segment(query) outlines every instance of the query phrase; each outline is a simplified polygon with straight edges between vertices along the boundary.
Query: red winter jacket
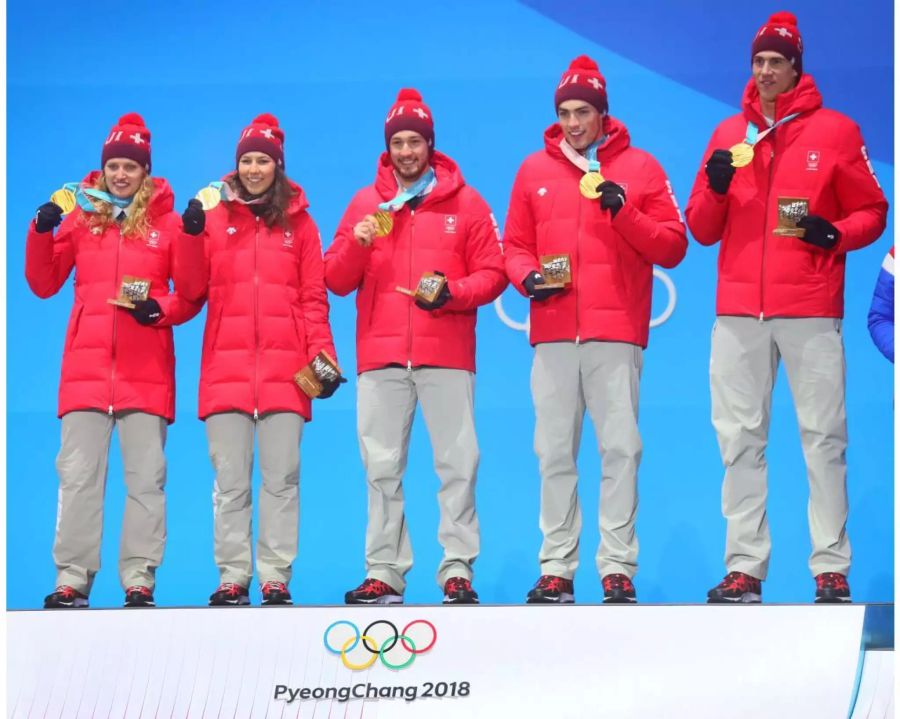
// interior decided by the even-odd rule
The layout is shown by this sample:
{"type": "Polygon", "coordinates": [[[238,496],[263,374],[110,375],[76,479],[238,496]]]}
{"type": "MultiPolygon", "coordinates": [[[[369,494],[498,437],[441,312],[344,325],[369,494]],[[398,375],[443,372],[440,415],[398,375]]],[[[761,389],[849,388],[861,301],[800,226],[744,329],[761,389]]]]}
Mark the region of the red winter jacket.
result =
{"type": "MultiPolygon", "coordinates": [[[[134,409],[175,421],[175,361],[172,326],[187,321],[199,312],[201,305],[189,302],[181,295],[168,289],[174,262],[174,241],[180,231],[180,219],[173,211],[172,189],[164,179],[153,178],[155,189],[147,209],[152,227],[146,238],[122,237],[118,225],[111,223],[101,235],[93,233],[88,223],[88,214],[76,207],[54,232],[37,233],[34,221],[29,227],[26,250],[26,278],[32,291],[42,299],[55,295],[75,267],[74,303],[68,325],[63,356],[58,409],[59,417],[73,410],[98,410],[111,413],[134,409]],[[109,304],[106,300],[118,297],[123,275],[131,275],[152,280],[149,295],[159,303],[164,316],[155,324],[147,327],[138,323],[127,310],[109,304]]],[[[99,176],[99,171],[89,174],[82,183],[92,187],[99,176]]]]}
{"type": "Polygon", "coordinates": [[[600,201],[581,196],[578,183],[585,172],[570,161],[559,145],[565,139],[558,122],[549,127],[544,133],[545,149],[526,158],[515,179],[504,231],[505,264],[508,278],[522,294],[527,294],[522,283],[531,271],[539,271],[539,256],[551,254],[569,254],[573,282],[565,291],[540,302],[530,303],[530,342],[609,340],[647,346],[651,306],[653,264],[674,268],[684,257],[687,244],[685,231],[672,190],[662,168],[650,154],[631,146],[628,131],[622,123],[607,115],[603,130],[608,139],[597,149],[603,177],[620,185],[625,190],[626,202],[613,220],[610,212],[601,208],[600,201]]]}
{"type": "Polygon", "coordinates": [[[444,154],[435,151],[431,161],[438,183],[413,211],[407,206],[395,213],[392,232],[365,249],[353,238],[353,227],[366,215],[376,213],[378,204],[396,197],[398,187],[388,153],[381,154],[375,183],[357,192],[344,214],[334,240],[324,256],[327,288],[341,296],[357,290],[357,359],[358,373],[395,364],[475,370],[475,332],[477,307],[495,300],[506,286],[498,230],[487,203],[464,180],[456,164],[444,154]],[[434,312],[418,308],[412,298],[396,290],[397,285],[414,290],[423,272],[439,270],[447,276],[451,300],[434,312]]]}
{"type": "Polygon", "coordinates": [[[768,317],[842,317],[846,252],[871,244],[885,228],[887,204],[870,164],[858,127],[844,115],[821,107],[823,101],[812,77],[804,73],[796,87],[776,98],[776,120],[798,111],[800,116],[776,128],[757,144],[751,165],[737,169],[726,196],[711,191],[703,166],[715,149],[727,149],[745,138],[748,120],[764,131],[768,126],[761,112],[759,94],[752,79],[747,85],[742,102],[742,113],[726,119],[715,129],[694,184],[686,212],[689,227],[699,243],[709,245],[720,241],[716,314],[768,317]],[[825,251],[800,239],[775,235],[778,197],[808,198],[810,214],[823,216],[841,232],[838,245],[825,251]]]}
{"type": "Polygon", "coordinates": [[[290,230],[276,224],[270,229],[242,203],[224,201],[206,214],[205,230],[200,236],[180,235],[176,281],[188,297],[209,301],[204,335],[199,395],[199,415],[201,419],[218,412],[239,411],[256,416],[275,411],[292,411],[311,421],[311,401],[293,381],[294,375],[323,349],[336,358],[329,322],[329,308],[324,283],[321,244],[318,229],[307,211],[308,203],[301,187],[290,182],[295,193],[286,212],[290,230]]]}

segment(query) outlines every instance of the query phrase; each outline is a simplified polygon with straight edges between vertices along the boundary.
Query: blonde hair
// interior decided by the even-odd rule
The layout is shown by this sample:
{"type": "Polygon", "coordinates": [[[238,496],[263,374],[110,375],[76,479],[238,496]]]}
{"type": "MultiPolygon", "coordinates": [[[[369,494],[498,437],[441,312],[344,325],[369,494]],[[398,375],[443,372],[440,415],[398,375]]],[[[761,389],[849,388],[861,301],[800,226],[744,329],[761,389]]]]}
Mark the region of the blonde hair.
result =
{"type": "MultiPolygon", "coordinates": [[[[150,227],[150,220],[147,212],[151,198],[155,188],[153,180],[150,175],[146,175],[134,196],[131,205],[131,210],[122,224],[121,229],[123,237],[144,237],[148,234],[150,227]]],[[[101,234],[105,232],[108,226],[114,222],[113,215],[114,204],[91,198],[96,211],[87,215],[89,225],[92,229],[99,228],[101,234]]],[[[95,189],[108,193],[108,187],[105,181],[105,177],[102,172],[94,184],[95,189]]]]}

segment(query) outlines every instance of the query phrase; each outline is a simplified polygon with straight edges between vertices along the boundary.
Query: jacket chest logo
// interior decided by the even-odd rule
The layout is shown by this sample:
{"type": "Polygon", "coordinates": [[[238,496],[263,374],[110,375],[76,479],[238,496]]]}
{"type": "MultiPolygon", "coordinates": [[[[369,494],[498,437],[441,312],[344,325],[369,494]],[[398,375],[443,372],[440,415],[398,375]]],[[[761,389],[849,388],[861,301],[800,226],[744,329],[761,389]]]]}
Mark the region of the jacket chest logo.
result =
{"type": "Polygon", "coordinates": [[[457,226],[457,215],[444,215],[444,232],[450,234],[455,234],[457,226]]]}
{"type": "Polygon", "coordinates": [[[232,226],[230,226],[226,229],[226,233],[229,235],[234,235],[237,231],[236,227],[232,226]]]}
{"type": "Polygon", "coordinates": [[[817,150],[808,150],[806,157],[806,170],[811,171],[818,171],[821,157],[821,153],[817,150]]]}
{"type": "Polygon", "coordinates": [[[282,247],[286,249],[293,249],[294,245],[293,234],[291,230],[285,230],[283,233],[282,247]]]}
{"type": "Polygon", "coordinates": [[[158,230],[151,230],[148,236],[147,242],[147,246],[151,248],[159,248],[159,240],[160,236],[158,230]]]}

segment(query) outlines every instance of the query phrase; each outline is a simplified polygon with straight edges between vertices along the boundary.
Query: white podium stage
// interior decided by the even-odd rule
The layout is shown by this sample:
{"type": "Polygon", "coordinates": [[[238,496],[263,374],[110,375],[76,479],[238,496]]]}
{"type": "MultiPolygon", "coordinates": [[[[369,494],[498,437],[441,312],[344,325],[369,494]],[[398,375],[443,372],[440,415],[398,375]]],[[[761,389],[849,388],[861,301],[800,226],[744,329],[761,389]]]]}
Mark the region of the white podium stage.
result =
{"type": "Polygon", "coordinates": [[[578,717],[729,719],[832,718],[893,716],[893,605],[819,605],[459,606],[410,605],[385,607],[166,608],[162,609],[21,611],[8,613],[8,716],[15,719],[96,717],[232,719],[448,717],[572,719],[578,717]]]}

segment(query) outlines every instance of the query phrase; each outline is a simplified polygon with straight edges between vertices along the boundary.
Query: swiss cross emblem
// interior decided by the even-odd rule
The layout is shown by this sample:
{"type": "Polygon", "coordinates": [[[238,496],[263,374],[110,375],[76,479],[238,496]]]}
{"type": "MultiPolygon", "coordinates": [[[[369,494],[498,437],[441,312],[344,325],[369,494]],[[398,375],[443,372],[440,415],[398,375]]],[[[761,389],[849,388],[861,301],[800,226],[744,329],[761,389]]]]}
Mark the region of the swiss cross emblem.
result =
{"type": "Polygon", "coordinates": [[[457,215],[445,215],[444,220],[444,229],[445,233],[455,233],[457,224],[457,215]]]}
{"type": "Polygon", "coordinates": [[[542,197],[547,194],[548,191],[546,187],[541,187],[537,190],[537,194],[541,197],[542,197]]]}
{"type": "Polygon", "coordinates": [[[261,135],[267,138],[268,139],[272,139],[273,137],[273,133],[271,129],[267,128],[261,132],[261,135]]]}
{"type": "Polygon", "coordinates": [[[291,249],[293,248],[293,233],[289,230],[285,230],[283,233],[283,241],[282,245],[284,248],[291,249]]]}
{"type": "Polygon", "coordinates": [[[418,107],[413,110],[414,114],[415,112],[421,119],[425,119],[429,116],[428,115],[421,107],[418,107]]]}
{"type": "Polygon", "coordinates": [[[774,31],[782,37],[792,37],[792,33],[783,27],[777,27],[774,31]]]}
{"type": "Polygon", "coordinates": [[[231,226],[227,228],[226,233],[230,235],[234,235],[237,231],[236,227],[231,226]]]}
{"type": "Polygon", "coordinates": [[[143,139],[139,133],[135,133],[129,136],[134,141],[134,143],[139,145],[144,143],[143,139]]]}
{"type": "Polygon", "coordinates": [[[819,165],[821,154],[818,150],[809,150],[807,153],[807,170],[817,170],[819,165]]]}
{"type": "Polygon", "coordinates": [[[148,236],[147,246],[155,248],[159,246],[159,232],[155,230],[151,230],[148,236]]]}
{"type": "Polygon", "coordinates": [[[595,78],[590,78],[587,82],[594,87],[594,89],[599,91],[602,86],[603,86],[599,79],[595,78]]]}

